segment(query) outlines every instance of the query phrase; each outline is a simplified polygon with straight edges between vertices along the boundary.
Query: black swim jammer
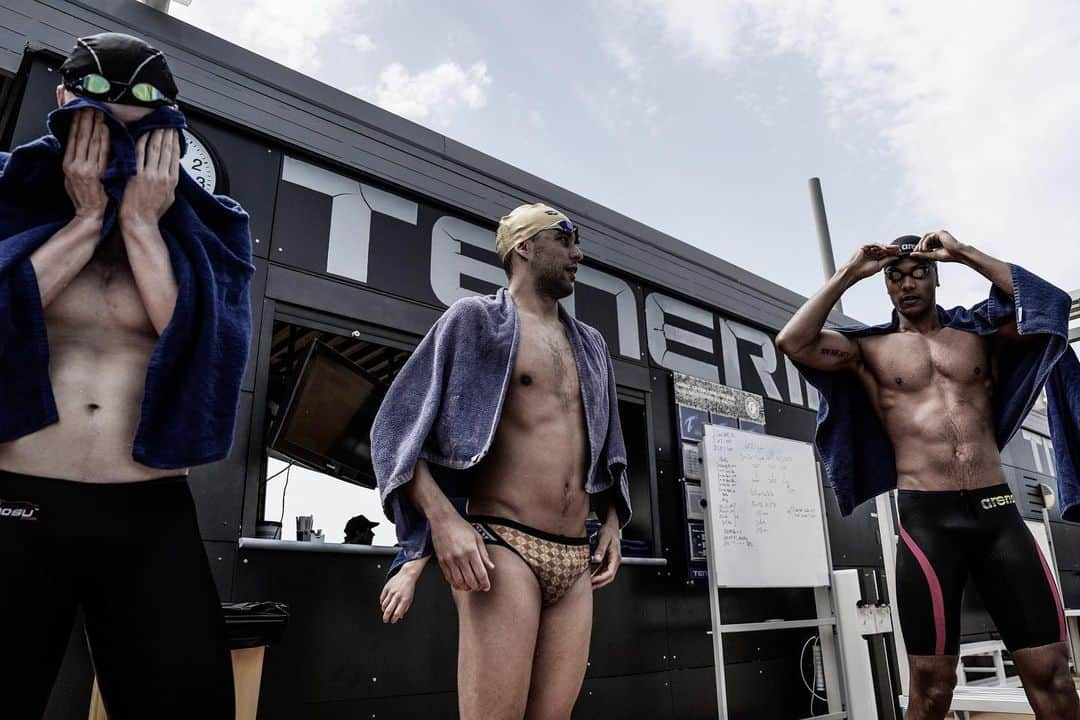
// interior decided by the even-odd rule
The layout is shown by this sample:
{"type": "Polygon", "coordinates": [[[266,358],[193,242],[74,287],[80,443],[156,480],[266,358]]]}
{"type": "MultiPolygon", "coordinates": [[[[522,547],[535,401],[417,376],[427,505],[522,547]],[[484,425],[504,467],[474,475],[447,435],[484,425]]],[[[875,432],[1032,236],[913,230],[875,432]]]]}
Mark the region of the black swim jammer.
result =
{"type": "Polygon", "coordinates": [[[896,560],[898,608],[904,641],[910,655],[958,655],[962,596],[969,572],[1007,648],[1011,651],[1065,641],[1065,623],[1058,589],[1047,563],[1020,514],[1008,484],[967,491],[899,491],[900,526],[896,560]]]}
{"type": "Polygon", "coordinates": [[[41,718],[70,638],[77,609],[81,608],[92,661],[110,720],[158,718],[230,719],[235,717],[233,679],[223,614],[200,535],[192,497],[185,476],[131,483],[93,484],[0,472],[0,566],[4,573],[0,602],[4,641],[0,643],[0,716],[7,718],[41,718]]]}

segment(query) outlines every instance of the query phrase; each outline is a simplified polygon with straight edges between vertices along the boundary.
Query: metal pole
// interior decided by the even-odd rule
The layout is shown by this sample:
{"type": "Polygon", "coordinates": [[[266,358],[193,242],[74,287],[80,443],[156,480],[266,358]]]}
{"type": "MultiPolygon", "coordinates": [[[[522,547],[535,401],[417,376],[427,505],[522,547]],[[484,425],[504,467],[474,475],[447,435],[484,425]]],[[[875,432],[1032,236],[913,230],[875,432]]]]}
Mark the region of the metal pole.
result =
{"type": "MultiPolygon", "coordinates": [[[[814,177],[809,179],[809,185],[813,212],[818,235],[822,266],[826,281],[830,279],[836,272],[835,264],[821,186],[819,178],[814,177]]],[[[843,313],[842,300],[837,300],[836,309],[843,313]]]]}
{"type": "Polygon", "coordinates": [[[140,0],[145,4],[150,7],[167,14],[169,10],[170,0],[140,0]]]}

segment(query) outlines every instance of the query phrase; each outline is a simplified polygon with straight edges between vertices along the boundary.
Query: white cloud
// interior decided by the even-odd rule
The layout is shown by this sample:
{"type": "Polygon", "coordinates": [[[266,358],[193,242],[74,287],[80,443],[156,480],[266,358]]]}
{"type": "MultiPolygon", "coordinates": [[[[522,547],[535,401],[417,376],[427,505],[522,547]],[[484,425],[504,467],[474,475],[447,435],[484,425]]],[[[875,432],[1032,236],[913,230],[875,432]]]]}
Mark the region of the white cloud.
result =
{"type": "Polygon", "coordinates": [[[733,58],[746,11],[746,3],[739,0],[639,0],[640,7],[652,11],[659,19],[673,49],[679,54],[696,58],[708,65],[716,67],[722,66],[733,58]]]}
{"type": "Polygon", "coordinates": [[[659,106],[654,98],[653,77],[647,77],[638,53],[626,40],[626,30],[643,20],[641,9],[634,9],[630,2],[613,0],[613,5],[618,5],[618,12],[600,13],[611,19],[606,26],[608,36],[601,44],[602,49],[625,80],[613,84],[608,77],[593,78],[583,74],[575,91],[586,111],[595,123],[609,133],[629,134],[640,128],[654,136],[658,133],[657,124],[659,106]]]}
{"type": "Polygon", "coordinates": [[[351,5],[347,0],[321,0],[311,3],[303,3],[292,0],[250,0],[239,11],[235,3],[208,0],[194,3],[189,7],[172,4],[170,14],[215,34],[229,41],[308,75],[315,75],[321,67],[319,48],[320,41],[333,32],[351,5]]]}
{"type": "Polygon", "coordinates": [[[475,110],[484,107],[487,102],[487,90],[492,82],[485,63],[479,61],[466,69],[456,63],[445,62],[435,67],[412,75],[401,63],[392,63],[381,72],[372,100],[383,108],[417,121],[433,119],[441,124],[447,124],[454,113],[461,108],[475,110]]]}
{"type": "Polygon", "coordinates": [[[348,38],[348,44],[355,49],[363,53],[374,51],[377,47],[369,35],[361,33],[353,35],[348,38]]]}
{"type": "MultiPolygon", "coordinates": [[[[1080,165],[1080,146],[1073,139],[1080,121],[1080,96],[1074,75],[1080,64],[1080,5],[1072,0],[1047,0],[1039,4],[1011,3],[861,0],[678,0],[636,0],[635,7],[652,15],[652,22],[662,27],[666,44],[683,57],[709,68],[727,71],[754,52],[801,53],[815,65],[835,131],[871,130],[900,166],[904,179],[896,197],[915,233],[946,226],[963,239],[1006,259],[1024,263],[1070,290],[1080,285],[1080,202],[1076,167],[1080,165]]],[[[985,292],[985,282],[966,273],[967,293],[985,292]]],[[[641,25],[643,36],[653,31],[641,25]]]]}

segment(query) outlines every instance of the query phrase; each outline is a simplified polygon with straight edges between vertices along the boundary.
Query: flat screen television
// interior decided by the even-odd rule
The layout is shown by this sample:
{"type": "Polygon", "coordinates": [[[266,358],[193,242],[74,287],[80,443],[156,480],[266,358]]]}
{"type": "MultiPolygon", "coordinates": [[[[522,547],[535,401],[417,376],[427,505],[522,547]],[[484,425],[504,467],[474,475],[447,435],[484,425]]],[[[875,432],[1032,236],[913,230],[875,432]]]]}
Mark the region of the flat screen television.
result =
{"type": "Polygon", "coordinates": [[[385,385],[344,356],[322,342],[314,341],[311,345],[288,400],[271,434],[270,448],[273,453],[325,474],[369,488],[377,486],[371,461],[369,433],[374,419],[387,389],[385,385]]]}

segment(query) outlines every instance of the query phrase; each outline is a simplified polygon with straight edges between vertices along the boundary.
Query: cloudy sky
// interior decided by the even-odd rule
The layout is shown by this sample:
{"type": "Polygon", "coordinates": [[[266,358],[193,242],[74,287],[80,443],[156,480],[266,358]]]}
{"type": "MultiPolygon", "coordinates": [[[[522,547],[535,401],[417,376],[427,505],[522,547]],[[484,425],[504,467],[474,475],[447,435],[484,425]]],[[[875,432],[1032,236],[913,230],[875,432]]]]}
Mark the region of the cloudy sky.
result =
{"type": "MultiPolygon", "coordinates": [[[[189,8],[173,3],[173,15],[633,217],[802,294],[812,293],[822,280],[806,179],[821,176],[838,264],[849,258],[858,244],[941,228],[995,255],[1024,264],[1069,290],[1080,288],[1080,145],[1074,137],[1080,124],[1080,3],[1070,0],[1012,3],[851,0],[602,0],[532,3],[461,0],[448,4],[403,0],[373,3],[362,0],[194,0],[189,8]]],[[[873,277],[849,292],[844,309],[861,320],[877,321],[887,314],[881,281],[873,277]]],[[[963,267],[943,272],[942,303],[966,303],[984,296],[986,283],[963,267]]]]}
{"type": "MultiPolygon", "coordinates": [[[[466,0],[445,4],[407,0],[368,2],[361,0],[194,0],[188,9],[173,3],[173,15],[619,211],[805,295],[823,281],[806,183],[809,176],[821,176],[838,264],[850,257],[857,245],[942,228],[996,256],[1023,264],[1068,290],[1080,289],[1080,143],[1074,139],[1080,123],[1080,4],[1073,0],[1042,0],[1038,3],[847,0],[585,0],[524,3],[466,0]]],[[[847,293],[844,310],[860,320],[878,322],[888,317],[881,279],[872,277],[847,293]]],[[[951,267],[943,271],[942,304],[969,304],[985,296],[987,283],[968,269],[951,267]]]]}

